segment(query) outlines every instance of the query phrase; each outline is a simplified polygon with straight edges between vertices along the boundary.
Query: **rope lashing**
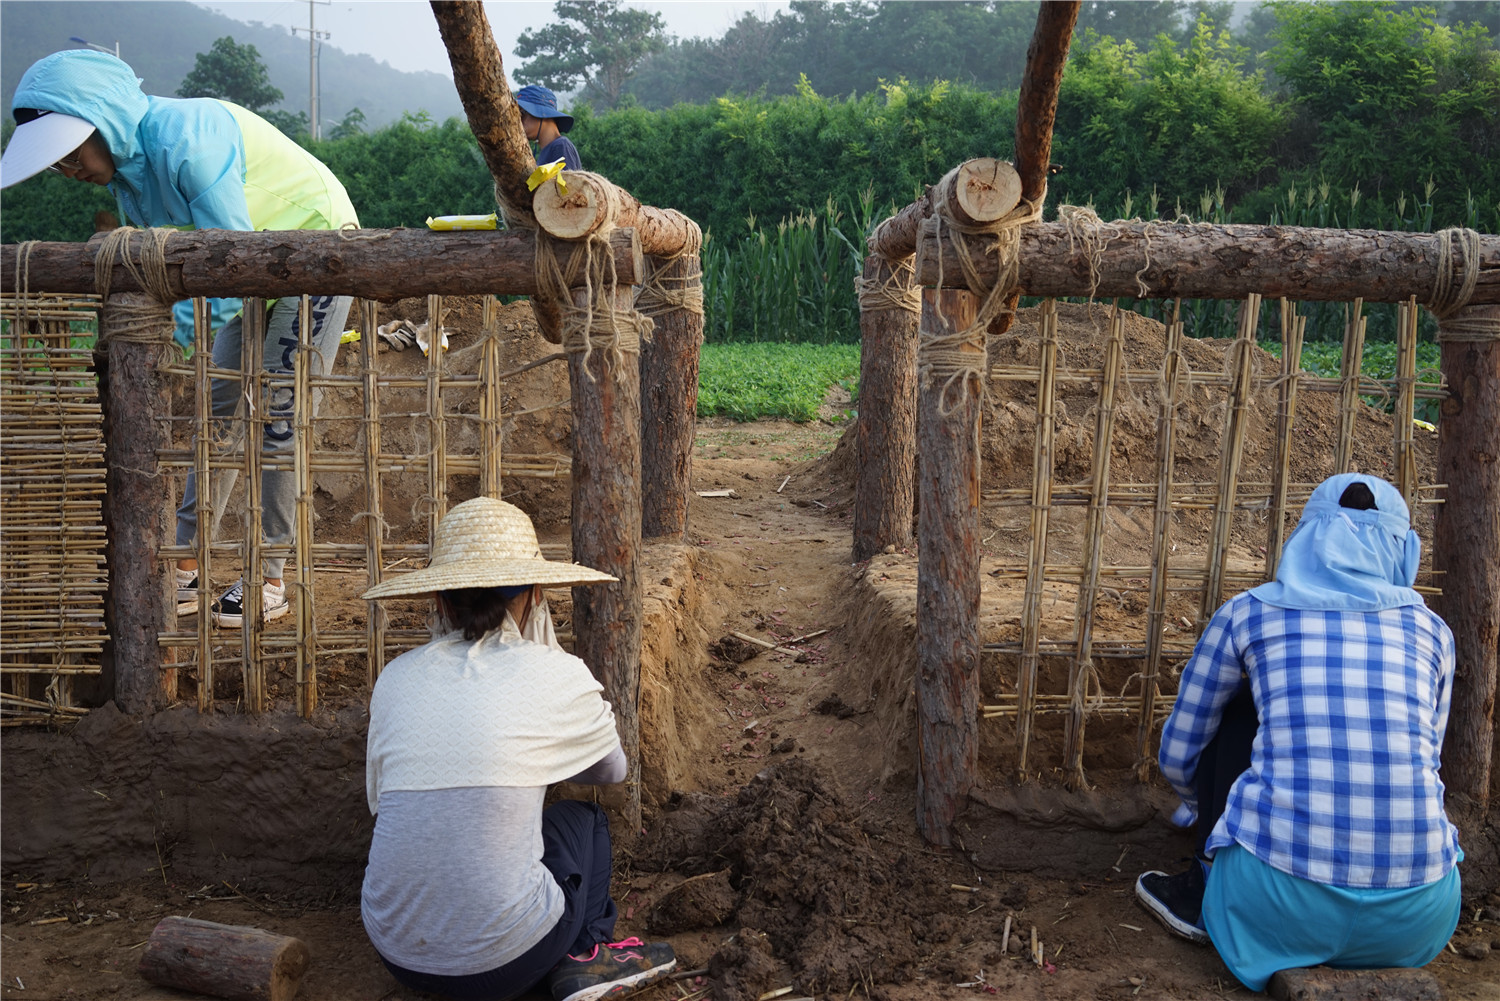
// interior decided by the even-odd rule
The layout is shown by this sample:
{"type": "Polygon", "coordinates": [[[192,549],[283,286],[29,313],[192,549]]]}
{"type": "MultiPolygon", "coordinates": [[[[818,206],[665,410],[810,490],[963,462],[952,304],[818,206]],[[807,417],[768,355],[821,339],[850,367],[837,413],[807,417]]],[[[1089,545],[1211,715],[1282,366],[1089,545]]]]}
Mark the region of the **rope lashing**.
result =
{"type": "Polygon", "coordinates": [[[1437,232],[1437,272],[1432,298],[1426,305],[1439,319],[1438,341],[1443,342],[1490,342],[1500,340],[1500,316],[1459,316],[1471,297],[1477,283],[1480,269],[1480,236],[1471,229],[1456,227],[1437,232]],[[1454,276],[1458,251],[1462,251],[1462,270],[1460,275],[1454,276]]]}
{"type": "Polygon", "coordinates": [[[109,304],[109,322],[101,325],[98,341],[101,345],[110,342],[174,345],[175,326],[170,307],[178,297],[171,286],[166,257],[168,243],[177,230],[155,227],[144,230],[123,226],[108,232],[102,242],[95,259],[96,292],[108,303],[116,260],[155,303],[117,303],[109,304]],[[131,239],[137,233],[143,237],[139,258],[133,259],[130,252],[131,239]]]}
{"type": "Polygon", "coordinates": [[[627,363],[626,354],[639,354],[641,341],[650,337],[655,322],[633,309],[616,309],[613,302],[613,294],[619,283],[609,236],[614,227],[607,226],[578,241],[558,241],[542,232],[537,232],[535,273],[539,296],[557,302],[561,315],[562,347],[566,353],[583,355],[584,370],[592,382],[593,376],[586,366],[594,351],[608,352],[608,363],[619,369],[627,363]],[[585,306],[574,305],[571,289],[578,278],[583,278],[585,306]],[[557,259],[556,245],[573,247],[565,265],[557,259]]]}
{"type": "Polygon", "coordinates": [[[914,255],[908,255],[898,260],[880,259],[891,271],[883,281],[868,279],[861,274],[854,275],[854,283],[861,313],[870,310],[895,309],[916,313],[921,312],[921,290],[916,280],[914,255]]]}
{"type": "Polygon", "coordinates": [[[702,232],[695,222],[686,219],[688,236],[682,248],[672,255],[647,256],[648,274],[636,293],[635,306],[639,312],[649,317],[655,317],[674,310],[682,310],[700,317],[704,312],[704,300],[701,265],[695,270],[679,276],[669,277],[663,274],[670,265],[688,258],[697,263],[701,254],[702,232]]]}

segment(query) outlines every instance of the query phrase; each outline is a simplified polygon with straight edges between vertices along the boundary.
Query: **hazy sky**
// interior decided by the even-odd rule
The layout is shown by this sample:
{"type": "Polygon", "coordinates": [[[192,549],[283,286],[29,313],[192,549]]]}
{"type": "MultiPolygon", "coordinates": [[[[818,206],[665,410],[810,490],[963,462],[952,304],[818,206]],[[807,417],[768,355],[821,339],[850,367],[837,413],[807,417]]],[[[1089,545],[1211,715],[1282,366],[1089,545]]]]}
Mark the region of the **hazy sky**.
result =
{"type": "MultiPolygon", "coordinates": [[[[429,70],[453,75],[427,0],[335,0],[330,4],[319,1],[314,10],[316,28],[332,32],[326,44],[347,52],[368,54],[404,71],[429,70]]],[[[661,12],[669,34],[685,37],[718,37],[748,10],[765,19],[789,5],[785,2],[710,2],[704,0],[676,0],[672,2],[629,2],[627,6],[661,12]]],[[[485,8],[511,82],[519,59],[512,50],[521,32],[543,26],[553,18],[553,3],[528,0],[486,0],[485,8]]],[[[202,2],[198,4],[242,21],[308,28],[310,4],[303,0],[238,0],[234,2],[202,2]]]]}

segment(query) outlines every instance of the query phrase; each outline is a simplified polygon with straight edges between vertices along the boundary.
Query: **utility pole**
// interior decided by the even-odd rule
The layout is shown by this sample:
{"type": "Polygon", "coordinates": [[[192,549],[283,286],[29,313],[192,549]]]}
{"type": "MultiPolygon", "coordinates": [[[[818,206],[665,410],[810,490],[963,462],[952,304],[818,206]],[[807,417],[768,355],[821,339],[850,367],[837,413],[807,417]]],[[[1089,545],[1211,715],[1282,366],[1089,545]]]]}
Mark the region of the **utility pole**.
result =
{"type": "Polygon", "coordinates": [[[320,4],[329,6],[334,0],[307,0],[309,8],[309,28],[290,27],[291,31],[294,35],[303,30],[308,31],[309,41],[309,135],[314,141],[320,137],[318,90],[318,69],[317,46],[319,39],[325,40],[331,37],[331,33],[325,30],[321,31],[315,28],[315,7],[320,4]]]}

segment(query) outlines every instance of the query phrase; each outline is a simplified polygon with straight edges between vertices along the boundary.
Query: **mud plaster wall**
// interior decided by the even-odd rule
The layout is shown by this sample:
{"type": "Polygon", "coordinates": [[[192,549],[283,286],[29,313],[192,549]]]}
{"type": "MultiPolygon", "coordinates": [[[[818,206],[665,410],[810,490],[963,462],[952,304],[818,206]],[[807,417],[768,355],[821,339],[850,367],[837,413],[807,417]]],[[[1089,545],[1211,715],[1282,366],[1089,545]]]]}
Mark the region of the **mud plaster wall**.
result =
{"type": "MultiPolygon", "coordinates": [[[[84,877],[99,881],[149,879],[164,863],[166,879],[177,885],[231,884],[312,898],[347,899],[357,895],[373,828],[365,797],[366,712],[362,707],[318,713],[309,721],[285,711],[254,717],[230,713],[205,715],[181,704],[143,720],[130,718],[108,703],[64,733],[6,731],[0,739],[0,784],[5,794],[0,816],[0,865],[6,873],[42,879],[84,877]]],[[[689,735],[707,730],[696,716],[705,712],[697,678],[706,662],[707,624],[717,587],[699,552],[683,546],[654,545],[642,552],[645,587],[641,715],[644,800],[659,805],[676,789],[694,787],[693,764],[702,754],[689,735]]]]}

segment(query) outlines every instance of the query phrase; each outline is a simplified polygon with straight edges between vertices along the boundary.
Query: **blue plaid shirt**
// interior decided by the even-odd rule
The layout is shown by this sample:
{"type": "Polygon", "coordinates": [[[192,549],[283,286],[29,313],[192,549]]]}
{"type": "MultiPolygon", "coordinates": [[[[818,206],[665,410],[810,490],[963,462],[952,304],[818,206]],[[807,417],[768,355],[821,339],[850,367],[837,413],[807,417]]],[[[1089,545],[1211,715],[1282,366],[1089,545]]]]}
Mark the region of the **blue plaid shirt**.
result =
{"type": "Polygon", "coordinates": [[[1460,857],[1456,830],[1446,817],[1439,767],[1454,672],[1454,641],[1446,623],[1424,606],[1408,606],[1373,612],[1289,610],[1269,605],[1244,592],[1223,605],[1209,623],[1183,673],[1175,706],[1164,728],[1159,758],[1162,771],[1186,803],[1196,808],[1194,776],[1202,751],[1217,731],[1221,711],[1247,676],[1260,720],[1249,769],[1232,785],[1225,811],[1207,841],[1208,852],[1235,842],[1277,870],[1327,885],[1363,888],[1402,888],[1428,884],[1445,876],[1460,857]]]}

